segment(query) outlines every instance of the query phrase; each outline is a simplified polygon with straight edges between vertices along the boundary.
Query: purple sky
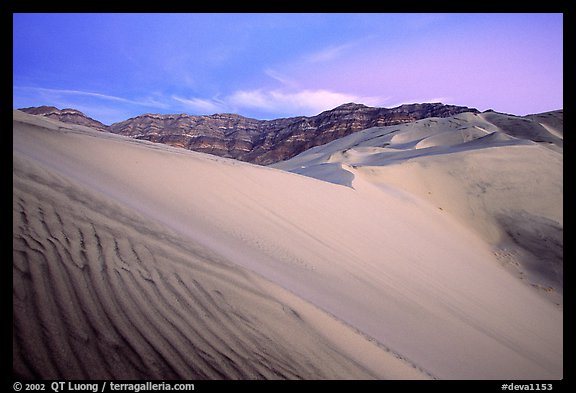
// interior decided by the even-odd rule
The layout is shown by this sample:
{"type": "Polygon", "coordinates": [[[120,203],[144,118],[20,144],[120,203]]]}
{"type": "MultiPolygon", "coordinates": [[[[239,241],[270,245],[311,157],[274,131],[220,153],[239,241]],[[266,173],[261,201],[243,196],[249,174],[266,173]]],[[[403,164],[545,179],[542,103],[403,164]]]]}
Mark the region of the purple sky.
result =
{"type": "Polygon", "coordinates": [[[209,114],[227,112],[262,119],[315,114],[347,102],[386,107],[415,102],[440,102],[523,115],[563,108],[563,14],[14,14],[13,91],[14,108],[43,105],[75,108],[108,125],[144,113],[172,113],[209,114]]]}

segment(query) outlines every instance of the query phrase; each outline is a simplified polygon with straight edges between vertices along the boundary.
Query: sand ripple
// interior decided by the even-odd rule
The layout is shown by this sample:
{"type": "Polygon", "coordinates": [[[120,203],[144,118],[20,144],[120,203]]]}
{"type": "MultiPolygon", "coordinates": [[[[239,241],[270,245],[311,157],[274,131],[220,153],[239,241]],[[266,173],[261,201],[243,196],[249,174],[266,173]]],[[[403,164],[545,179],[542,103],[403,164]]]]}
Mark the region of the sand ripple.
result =
{"type": "Polygon", "coordinates": [[[144,218],[129,214],[104,200],[96,200],[47,172],[15,159],[13,217],[14,226],[13,365],[15,374],[21,378],[70,379],[183,379],[370,378],[371,374],[332,348],[326,338],[303,320],[299,313],[260,288],[260,278],[232,266],[202,247],[184,241],[144,218]]]}

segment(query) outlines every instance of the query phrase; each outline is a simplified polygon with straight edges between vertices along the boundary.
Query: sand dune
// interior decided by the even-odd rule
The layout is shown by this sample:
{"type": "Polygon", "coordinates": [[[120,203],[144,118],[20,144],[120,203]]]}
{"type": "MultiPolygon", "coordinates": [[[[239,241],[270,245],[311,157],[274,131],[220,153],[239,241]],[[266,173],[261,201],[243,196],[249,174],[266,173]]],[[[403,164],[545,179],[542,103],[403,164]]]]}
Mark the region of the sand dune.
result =
{"type": "MultiPolygon", "coordinates": [[[[122,144],[131,144],[126,150],[136,149],[135,157],[147,150],[184,160],[179,151],[167,151],[161,146],[137,143],[119,138],[100,139],[103,134],[84,134],[67,129],[14,114],[21,122],[15,125],[14,140],[14,372],[19,376],[31,378],[158,378],[212,379],[231,378],[245,379],[276,378],[430,378],[426,374],[322,311],[245,269],[233,265],[219,254],[188,237],[184,237],[133,208],[107,195],[82,183],[87,182],[96,187],[98,169],[92,167],[64,166],[65,154],[59,157],[49,148],[56,146],[81,157],[82,151],[73,149],[76,137],[94,154],[122,155],[122,144]],[[26,122],[37,123],[52,129],[37,128],[26,122]]],[[[111,173],[122,169],[103,161],[111,173]]],[[[138,194],[132,195],[128,186],[128,197],[138,204],[138,194]]],[[[179,171],[182,182],[188,178],[179,171]]],[[[150,171],[142,175],[149,181],[150,171]]],[[[109,187],[104,180],[99,186],[109,187]]]]}
{"type": "Polygon", "coordinates": [[[317,148],[274,166],[287,170],[352,187],[356,176],[384,188],[396,187],[416,196],[447,213],[480,235],[491,247],[500,262],[521,278],[540,289],[543,295],[562,305],[563,217],[563,183],[562,128],[561,111],[522,118],[491,112],[479,114],[461,114],[452,118],[441,119],[431,118],[398,127],[384,127],[370,129],[317,148]],[[326,164],[347,171],[348,177],[331,174],[327,177],[326,164]]]}
{"type": "MultiPolygon", "coordinates": [[[[458,212],[458,194],[452,213],[447,199],[441,209],[420,195],[418,187],[384,182],[386,176],[361,160],[379,160],[379,154],[400,154],[391,160],[406,160],[408,145],[421,152],[445,148],[441,138],[427,147],[414,148],[422,139],[412,136],[391,143],[387,129],[370,135],[375,144],[354,133],[341,150],[312,149],[306,158],[298,157],[289,165],[306,166],[319,177],[329,177],[330,182],[277,170],[97,132],[14,112],[13,241],[13,370],[16,376],[31,378],[67,378],[346,379],[433,379],[542,379],[562,377],[562,309],[503,268],[490,241],[458,212]]],[[[505,148],[531,148],[504,138],[496,143],[505,148]]],[[[377,165],[379,171],[392,166],[377,165]]]]}

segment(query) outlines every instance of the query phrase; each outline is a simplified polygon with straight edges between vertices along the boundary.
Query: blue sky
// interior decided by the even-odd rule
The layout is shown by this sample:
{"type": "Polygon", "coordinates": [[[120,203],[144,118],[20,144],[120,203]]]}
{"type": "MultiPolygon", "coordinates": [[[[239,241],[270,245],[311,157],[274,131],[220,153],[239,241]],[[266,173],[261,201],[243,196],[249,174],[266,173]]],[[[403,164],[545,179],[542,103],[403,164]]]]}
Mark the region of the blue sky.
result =
{"type": "Polygon", "coordinates": [[[563,108],[563,14],[72,14],[13,14],[13,108],[44,105],[75,108],[108,125],[144,113],[186,113],[191,114],[236,113],[249,117],[263,119],[316,114],[344,103],[355,102],[373,106],[391,107],[414,102],[438,102],[494,110],[521,115],[563,108]]]}

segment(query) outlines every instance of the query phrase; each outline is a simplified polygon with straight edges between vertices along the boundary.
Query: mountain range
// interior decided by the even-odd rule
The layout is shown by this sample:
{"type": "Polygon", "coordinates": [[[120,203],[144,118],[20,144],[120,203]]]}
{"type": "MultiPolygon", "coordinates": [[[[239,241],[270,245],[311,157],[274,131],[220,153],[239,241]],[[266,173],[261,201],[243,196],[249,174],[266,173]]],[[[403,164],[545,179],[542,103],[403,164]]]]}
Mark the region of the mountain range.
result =
{"type": "Polygon", "coordinates": [[[60,109],[50,106],[23,108],[19,110],[31,114],[40,115],[66,123],[82,125],[98,130],[169,145],[262,165],[267,165],[288,159],[310,148],[324,144],[367,128],[396,125],[431,117],[447,117],[466,112],[478,113],[478,109],[462,106],[446,105],[439,103],[423,103],[407,104],[392,108],[369,107],[361,104],[347,103],[314,116],[308,117],[302,116],[269,120],[258,120],[235,114],[217,114],[201,116],[182,114],[144,114],[108,126],[74,109],[60,109]]]}

